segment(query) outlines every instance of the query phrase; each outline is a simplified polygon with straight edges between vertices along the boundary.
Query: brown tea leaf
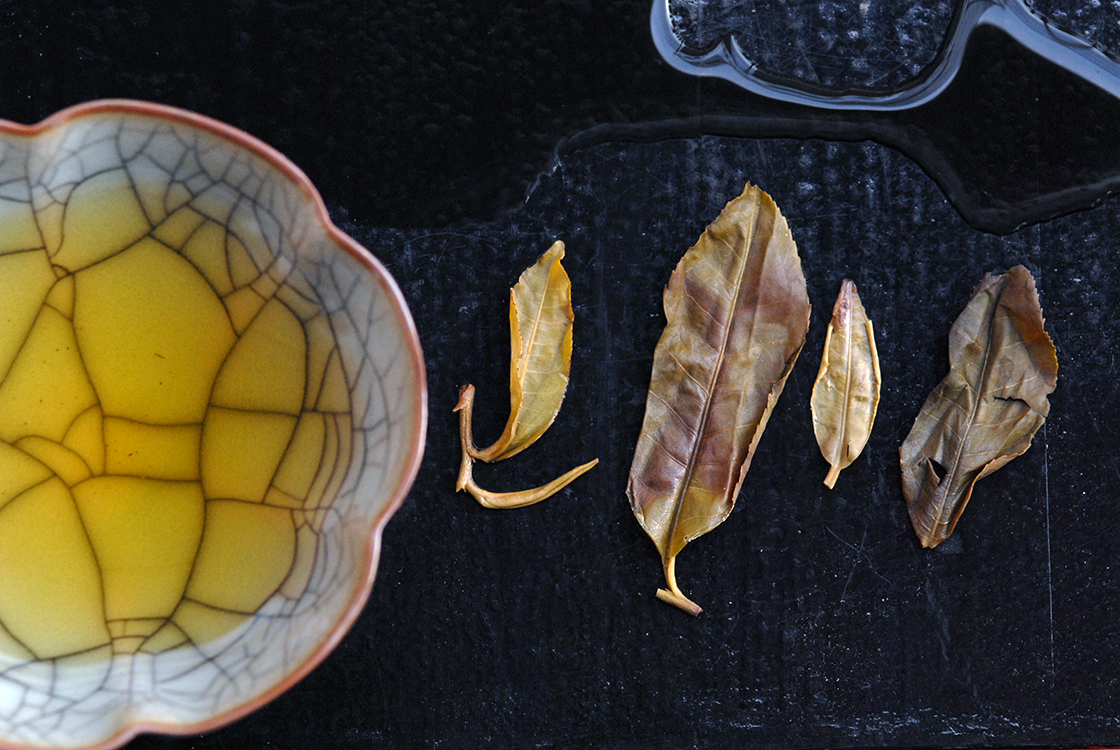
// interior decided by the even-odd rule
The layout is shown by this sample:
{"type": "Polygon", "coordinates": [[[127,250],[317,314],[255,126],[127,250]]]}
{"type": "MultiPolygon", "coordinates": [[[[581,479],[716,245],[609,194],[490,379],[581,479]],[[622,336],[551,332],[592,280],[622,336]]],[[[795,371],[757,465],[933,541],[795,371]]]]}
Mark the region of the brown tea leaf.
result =
{"type": "Polygon", "coordinates": [[[570,281],[560,262],[564,255],[564,244],[558,241],[524,272],[510,294],[511,359],[510,368],[510,416],[502,434],[494,444],[483,450],[472,449],[472,457],[489,462],[509,458],[535,442],[554,421],[563,401],[570,371],[573,314],[570,281]]]}
{"type": "Polygon", "coordinates": [[[1027,268],[1017,266],[1000,276],[987,275],[974,291],[970,302],[952,326],[949,339],[950,371],[925,402],[900,451],[904,491],[912,524],[923,546],[932,547],[949,537],[969,500],[975,483],[1025,451],[1049,412],[1048,394],[1056,388],[1057,364],[1055,348],[1046,331],[1034,281],[1027,268]]]}
{"type": "Polygon", "coordinates": [[[471,453],[473,446],[471,418],[473,409],[474,387],[469,384],[461,388],[459,401],[454,410],[460,413],[460,435],[462,451],[461,464],[455,491],[467,490],[484,507],[496,509],[504,509],[528,506],[546,499],[565,487],[578,477],[599,463],[597,459],[575,468],[549,483],[540,487],[528,490],[501,493],[488,491],[479,487],[473,480],[473,459],[471,453]]]}
{"type": "Polygon", "coordinates": [[[718,526],[731,511],[761,435],[806,337],[810,307],[797,249],[785,221],[769,195],[749,184],[742,195],[729,203],[678,264],[663,295],[667,324],[656,349],[645,415],[632,466],[627,491],[635,515],[661,554],[668,590],[658,590],[658,597],[696,615],[701,609],[681,593],[675,581],[675,558],[688,542],[718,526]]]}
{"type": "Polygon", "coordinates": [[[811,405],[815,435],[824,457],[832,465],[823,483],[833,489],[840,471],[850,465],[863,449],[870,435],[878,405],[881,379],[872,323],[868,320],[854,283],[844,279],[833,312],[833,316],[827,331],[820,369],[813,387],[811,405]]]}

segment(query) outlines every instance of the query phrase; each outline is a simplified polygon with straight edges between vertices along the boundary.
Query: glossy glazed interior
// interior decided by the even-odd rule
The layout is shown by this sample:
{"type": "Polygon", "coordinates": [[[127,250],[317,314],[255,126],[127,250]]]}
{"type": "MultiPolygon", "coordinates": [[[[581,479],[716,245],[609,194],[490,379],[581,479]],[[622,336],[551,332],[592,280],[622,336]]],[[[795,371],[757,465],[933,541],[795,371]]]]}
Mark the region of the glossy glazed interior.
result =
{"type": "Polygon", "coordinates": [[[307,179],[280,155],[235,130],[187,113],[136,103],[104,102],[64,112],[34,130],[12,126],[0,134],[0,580],[0,743],[67,747],[122,742],[138,730],[197,731],[237,717],[278,693],[321,659],[357,614],[372,582],[380,529],[414,477],[423,440],[424,377],[415,331],[395,285],[378,263],[332,226],[307,179]]]}

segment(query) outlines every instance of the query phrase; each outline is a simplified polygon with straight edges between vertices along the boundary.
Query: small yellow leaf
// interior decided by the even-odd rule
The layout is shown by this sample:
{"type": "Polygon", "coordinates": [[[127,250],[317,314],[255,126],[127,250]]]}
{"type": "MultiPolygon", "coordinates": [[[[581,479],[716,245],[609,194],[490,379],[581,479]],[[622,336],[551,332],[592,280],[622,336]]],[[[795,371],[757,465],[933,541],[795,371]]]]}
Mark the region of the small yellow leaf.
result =
{"type": "Polygon", "coordinates": [[[880,392],[881,377],[872,324],[867,318],[854,283],[844,279],[833,312],[827,333],[821,364],[811,396],[814,431],[823,456],[832,466],[823,483],[831,489],[842,469],[850,465],[866,445],[875,419],[880,392]]]}

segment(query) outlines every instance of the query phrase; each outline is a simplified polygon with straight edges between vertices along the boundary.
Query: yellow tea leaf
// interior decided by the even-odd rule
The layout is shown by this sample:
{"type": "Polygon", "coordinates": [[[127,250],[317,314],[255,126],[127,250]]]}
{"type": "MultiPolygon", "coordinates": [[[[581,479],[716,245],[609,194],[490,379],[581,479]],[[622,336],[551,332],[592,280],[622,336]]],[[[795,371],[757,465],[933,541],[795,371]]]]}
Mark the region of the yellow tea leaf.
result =
{"type": "Polygon", "coordinates": [[[511,457],[535,442],[554,421],[562,403],[568,382],[572,345],[573,314],[570,281],[560,262],[564,255],[564,243],[556,242],[536,263],[522,274],[510,295],[511,358],[510,369],[510,416],[502,434],[494,444],[483,450],[471,449],[471,457],[490,462],[511,457]]]}
{"type": "Polygon", "coordinates": [[[879,399],[881,378],[872,324],[867,318],[854,283],[844,279],[828,328],[820,367],[811,396],[814,431],[823,455],[832,467],[824,480],[826,487],[833,488],[840,471],[850,465],[863,449],[871,433],[879,399]]]}

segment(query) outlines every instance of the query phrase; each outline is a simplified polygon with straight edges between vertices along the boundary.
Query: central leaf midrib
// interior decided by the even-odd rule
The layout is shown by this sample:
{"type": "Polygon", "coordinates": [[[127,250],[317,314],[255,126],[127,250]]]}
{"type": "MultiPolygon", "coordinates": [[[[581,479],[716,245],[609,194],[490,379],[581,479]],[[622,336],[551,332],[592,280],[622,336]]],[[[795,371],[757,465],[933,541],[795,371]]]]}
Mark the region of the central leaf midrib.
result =
{"type": "Polygon", "coordinates": [[[852,352],[853,344],[852,325],[853,313],[852,302],[850,293],[845,320],[845,384],[842,402],[840,443],[839,447],[838,464],[842,464],[844,459],[847,440],[852,373],[852,352]]]}
{"type": "Polygon", "coordinates": [[[527,364],[530,358],[529,355],[533,348],[540,323],[543,316],[543,311],[550,287],[553,267],[552,263],[550,264],[542,293],[533,319],[533,323],[527,341],[524,351],[525,355],[521,364],[524,369],[520,373],[520,381],[522,385],[522,392],[524,393],[524,383],[526,382],[528,373],[527,364]]]}
{"type": "Polygon", "coordinates": [[[999,303],[1006,284],[1006,278],[1001,285],[990,313],[986,328],[988,334],[982,359],[981,374],[977,386],[975,403],[963,428],[957,451],[950,468],[946,475],[949,483],[943,483],[946,489],[941,501],[937,506],[934,529],[941,523],[949,496],[949,491],[954,485],[958,476],[962,456],[974,423],[983,404],[983,397],[990,372],[990,356],[993,337],[993,326],[995,317],[999,309],[999,303]]]}
{"type": "MultiPolygon", "coordinates": [[[[695,437],[690,447],[685,476],[675,499],[673,514],[670,523],[665,555],[666,560],[671,558],[670,550],[679,525],[679,517],[695,469],[697,457],[712,407],[712,401],[716,385],[725,364],[725,355],[738,305],[738,301],[742,288],[742,282],[751,253],[762,211],[762,206],[760,201],[757,206],[751,227],[744,243],[744,249],[736,275],[736,283],[725,324],[716,367],[713,370],[705,396],[700,419],[695,437]]],[[[753,332],[754,319],[752,318],[751,327],[753,332]]],[[[753,335],[748,338],[753,341],[753,335]]]]}

